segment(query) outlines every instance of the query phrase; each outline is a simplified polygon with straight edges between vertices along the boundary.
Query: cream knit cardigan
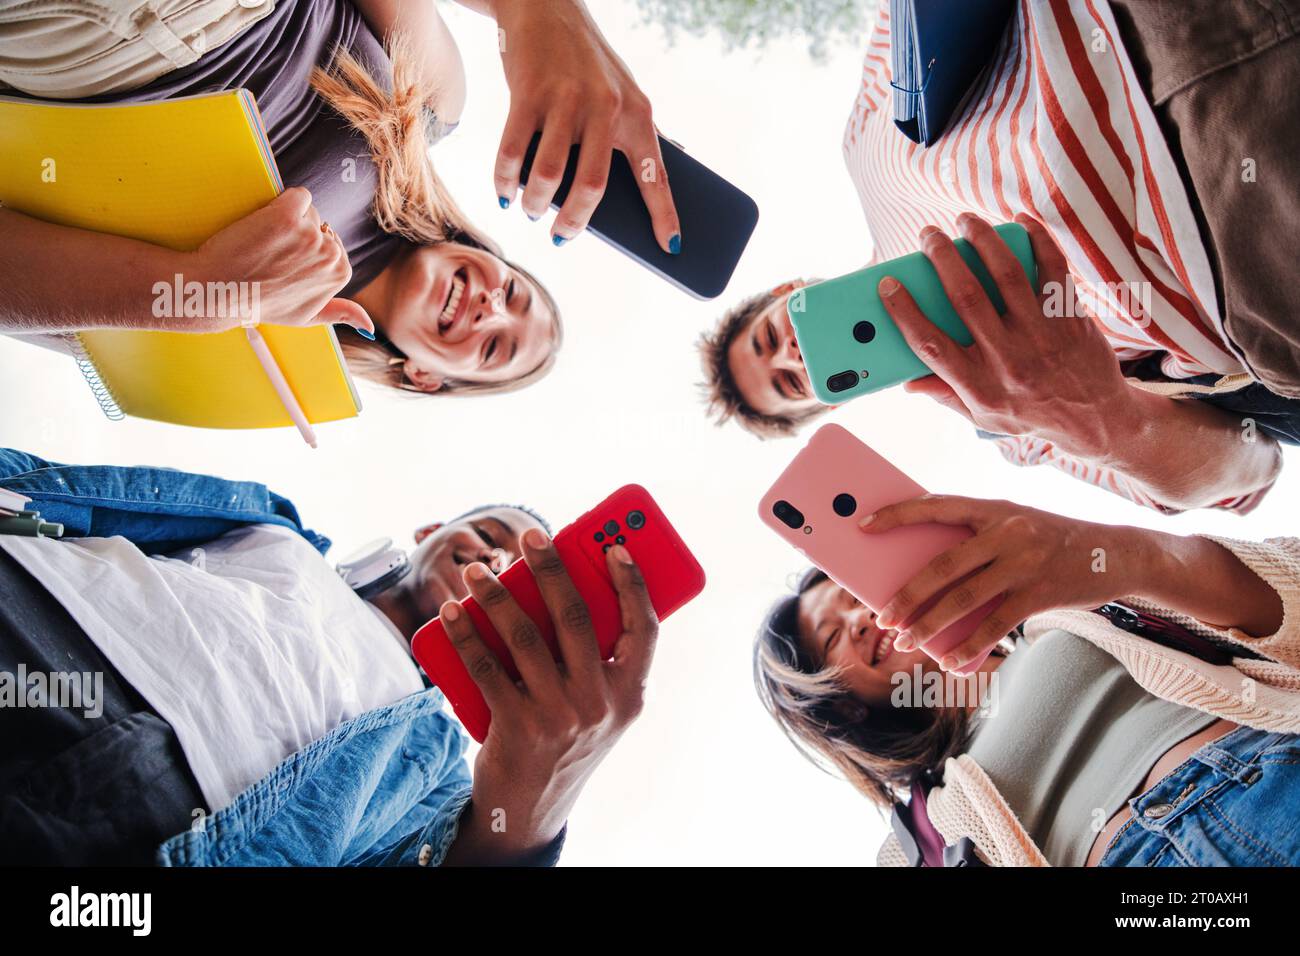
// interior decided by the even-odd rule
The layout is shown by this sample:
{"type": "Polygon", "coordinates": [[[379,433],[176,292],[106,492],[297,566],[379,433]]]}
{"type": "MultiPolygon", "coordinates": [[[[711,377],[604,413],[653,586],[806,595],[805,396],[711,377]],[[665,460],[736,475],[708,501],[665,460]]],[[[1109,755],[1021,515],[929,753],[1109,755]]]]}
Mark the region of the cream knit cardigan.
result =
{"type": "MultiPolygon", "coordinates": [[[[1030,641],[1053,629],[1063,629],[1086,639],[1115,657],[1143,688],[1157,697],[1256,729],[1300,734],[1300,539],[1278,538],[1259,543],[1205,536],[1227,548],[1278,592],[1285,612],[1280,628],[1269,637],[1256,638],[1237,630],[1218,630],[1197,620],[1138,599],[1125,599],[1120,602],[1179,624],[1194,633],[1249,647],[1269,660],[1234,659],[1230,665],[1212,665],[1186,653],[1158,645],[1117,628],[1100,615],[1085,611],[1053,611],[1027,620],[1024,633],[1030,641]]],[[[1046,860],[986,773],[965,753],[945,762],[943,786],[934,788],[927,801],[930,818],[948,845],[970,836],[982,860],[993,866],[1047,866],[1046,860]]],[[[892,833],[878,851],[877,863],[883,866],[906,866],[906,858],[892,833]]]]}

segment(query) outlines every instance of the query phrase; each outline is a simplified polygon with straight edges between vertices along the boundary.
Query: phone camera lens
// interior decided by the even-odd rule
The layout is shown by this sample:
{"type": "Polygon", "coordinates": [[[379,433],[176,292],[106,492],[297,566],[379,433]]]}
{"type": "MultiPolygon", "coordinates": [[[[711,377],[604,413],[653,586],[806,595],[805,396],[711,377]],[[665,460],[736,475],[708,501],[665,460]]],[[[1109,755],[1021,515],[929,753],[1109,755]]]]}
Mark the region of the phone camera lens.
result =
{"type": "Polygon", "coordinates": [[[625,536],[620,534],[616,537],[615,542],[621,545],[626,543],[626,539],[625,536]]]}
{"type": "Polygon", "coordinates": [[[607,535],[612,536],[617,534],[619,530],[619,526],[617,521],[611,519],[604,524],[604,531],[607,535]]]}
{"type": "Polygon", "coordinates": [[[855,498],[851,495],[847,493],[841,493],[834,498],[832,505],[836,514],[842,517],[848,517],[856,511],[857,505],[855,498]]]}
{"type": "Polygon", "coordinates": [[[606,536],[602,531],[597,531],[594,535],[594,540],[598,543],[603,542],[606,536]]]}
{"type": "Polygon", "coordinates": [[[613,545],[611,543],[607,543],[603,545],[602,552],[608,552],[613,545]]]}
{"type": "Polygon", "coordinates": [[[855,371],[844,371],[831,376],[827,380],[827,386],[830,391],[837,393],[851,388],[855,386],[859,379],[859,373],[855,371]]]}
{"type": "Polygon", "coordinates": [[[866,344],[871,342],[874,338],[876,334],[876,328],[871,322],[863,320],[855,324],[852,331],[853,336],[858,343],[866,344]]]}
{"type": "Polygon", "coordinates": [[[626,520],[627,527],[632,530],[639,530],[644,527],[646,523],[646,519],[644,514],[638,510],[634,510],[627,515],[626,520]]]}
{"type": "Polygon", "coordinates": [[[804,515],[787,501],[779,500],[773,504],[773,512],[775,516],[791,529],[798,530],[804,525],[804,515]]]}

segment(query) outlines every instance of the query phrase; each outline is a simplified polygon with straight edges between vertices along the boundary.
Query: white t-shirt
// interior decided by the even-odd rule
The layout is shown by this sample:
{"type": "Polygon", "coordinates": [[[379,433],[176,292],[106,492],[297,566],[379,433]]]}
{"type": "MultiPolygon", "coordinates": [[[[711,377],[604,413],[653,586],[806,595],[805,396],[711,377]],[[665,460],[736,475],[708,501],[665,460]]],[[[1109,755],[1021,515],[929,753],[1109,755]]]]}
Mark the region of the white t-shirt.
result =
{"type": "Polygon", "coordinates": [[[111,663],[173,727],[211,812],[216,812],[292,754],[356,715],[394,702],[423,688],[416,666],[393,635],[393,627],[375,608],[358,598],[306,539],[281,526],[259,525],[233,531],[192,552],[148,557],[123,537],[52,540],[0,535],[0,544],[62,604],[111,663]]]}

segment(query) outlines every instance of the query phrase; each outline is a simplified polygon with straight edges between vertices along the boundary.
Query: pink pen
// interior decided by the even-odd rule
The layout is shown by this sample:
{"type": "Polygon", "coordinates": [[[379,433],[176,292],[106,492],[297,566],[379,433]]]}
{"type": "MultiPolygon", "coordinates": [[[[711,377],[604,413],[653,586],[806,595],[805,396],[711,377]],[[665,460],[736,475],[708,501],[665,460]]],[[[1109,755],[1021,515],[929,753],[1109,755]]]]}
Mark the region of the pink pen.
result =
{"type": "Polygon", "coordinates": [[[245,331],[248,341],[280,399],[285,409],[306,442],[313,448],[317,447],[316,436],[293,392],[258,329],[253,325],[244,325],[245,331]]]}

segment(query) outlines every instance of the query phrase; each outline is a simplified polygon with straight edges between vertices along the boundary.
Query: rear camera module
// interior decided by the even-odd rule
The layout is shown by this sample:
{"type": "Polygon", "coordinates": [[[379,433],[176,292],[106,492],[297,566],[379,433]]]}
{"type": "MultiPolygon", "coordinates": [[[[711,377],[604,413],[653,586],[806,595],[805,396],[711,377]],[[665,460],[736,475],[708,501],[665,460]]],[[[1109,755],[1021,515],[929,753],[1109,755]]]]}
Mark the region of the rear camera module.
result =
{"type": "Polygon", "coordinates": [[[874,338],[876,334],[876,328],[871,322],[863,320],[855,324],[852,331],[853,336],[858,343],[866,344],[871,342],[874,338]]]}
{"type": "Polygon", "coordinates": [[[831,376],[827,380],[827,386],[830,391],[834,393],[842,392],[855,386],[859,379],[859,372],[849,370],[841,372],[831,376]]]}
{"type": "Polygon", "coordinates": [[[840,493],[833,500],[832,507],[836,514],[842,517],[849,517],[856,511],[857,505],[855,498],[851,495],[847,493],[840,493]]]}
{"type": "Polygon", "coordinates": [[[632,530],[639,530],[645,526],[646,522],[646,517],[641,511],[635,510],[627,514],[626,521],[627,527],[632,530]]]}
{"type": "Polygon", "coordinates": [[[773,506],[773,512],[775,516],[791,529],[798,530],[804,525],[804,515],[786,500],[777,500],[773,506]]]}
{"type": "Polygon", "coordinates": [[[603,527],[606,534],[610,536],[613,536],[617,534],[619,530],[619,525],[616,521],[611,519],[605,523],[603,527]]]}

